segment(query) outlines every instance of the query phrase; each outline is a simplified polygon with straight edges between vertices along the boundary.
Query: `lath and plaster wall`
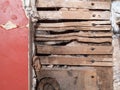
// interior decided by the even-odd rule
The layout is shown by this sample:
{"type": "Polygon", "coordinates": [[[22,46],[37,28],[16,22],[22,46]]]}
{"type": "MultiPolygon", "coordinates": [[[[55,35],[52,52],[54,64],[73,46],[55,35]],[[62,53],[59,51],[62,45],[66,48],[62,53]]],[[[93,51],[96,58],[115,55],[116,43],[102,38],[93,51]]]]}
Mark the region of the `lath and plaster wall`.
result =
{"type": "MultiPolygon", "coordinates": [[[[6,89],[13,90],[28,90],[28,27],[27,29],[28,20],[23,9],[22,3],[21,0],[0,0],[0,90],[8,90],[6,89]]],[[[119,58],[118,51],[116,51],[115,57],[117,57],[114,59],[115,63],[115,77],[116,85],[115,83],[116,90],[119,90],[119,78],[120,76],[118,71],[120,70],[119,67],[119,58]]],[[[119,50],[118,44],[120,43],[115,43],[116,48],[115,50],[119,50]]],[[[116,40],[115,42],[118,40],[116,39],[114,40],[116,40]]]]}

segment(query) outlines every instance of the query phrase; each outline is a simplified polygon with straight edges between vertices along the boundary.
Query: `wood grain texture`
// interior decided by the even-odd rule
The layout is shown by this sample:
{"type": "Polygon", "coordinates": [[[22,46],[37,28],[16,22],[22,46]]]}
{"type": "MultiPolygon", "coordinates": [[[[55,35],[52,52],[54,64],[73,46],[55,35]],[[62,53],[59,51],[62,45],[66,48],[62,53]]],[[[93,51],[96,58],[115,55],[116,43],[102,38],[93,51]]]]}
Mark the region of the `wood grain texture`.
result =
{"type": "Polygon", "coordinates": [[[75,37],[73,36],[82,37],[94,37],[92,38],[99,37],[112,37],[113,33],[111,32],[77,32],[75,33],[74,31],[74,33],[60,34],[52,34],[54,35],[50,34],[45,34],[45,35],[37,33],[36,36],[38,38],[55,38],[66,37],[64,38],[69,37],[75,37]]]}
{"type": "Polygon", "coordinates": [[[37,12],[39,13],[39,19],[42,20],[47,20],[45,19],[49,20],[53,20],[66,19],[70,19],[85,20],[97,20],[95,19],[100,20],[109,20],[110,18],[110,12],[108,11],[92,11],[81,9],[82,10],[74,11],[41,11],[37,12]]]}
{"type": "Polygon", "coordinates": [[[48,27],[50,28],[46,27],[39,27],[39,26],[35,29],[41,31],[56,31],[57,32],[69,30],[76,30],[89,31],[111,31],[111,27],[112,29],[111,25],[103,25],[99,26],[90,26],[86,27],[88,26],[81,27],[83,26],[71,27],[52,27],[54,28],[48,27]]]}
{"type": "Polygon", "coordinates": [[[47,46],[43,45],[45,46],[37,45],[37,53],[40,54],[56,54],[54,55],[61,54],[112,54],[113,49],[112,46],[97,46],[83,45],[85,46],[81,45],[67,46],[47,46]]]}
{"type": "Polygon", "coordinates": [[[38,55],[41,63],[42,64],[42,68],[40,71],[36,71],[37,76],[38,84],[37,90],[41,90],[41,88],[45,90],[52,90],[56,88],[58,89],[56,90],[113,90],[113,73],[112,68],[113,64],[112,60],[113,48],[111,42],[112,44],[112,36],[110,18],[110,10],[111,0],[56,0],[37,0],[36,4],[38,11],[39,16],[37,24],[35,28],[36,28],[35,38],[34,38],[36,46],[35,47],[36,51],[36,55],[38,55]],[[48,77],[55,79],[53,80],[49,80],[48,77]],[[57,81],[59,85],[56,84],[57,81]],[[48,85],[47,88],[46,87],[45,89],[46,85],[48,85]],[[42,86],[39,84],[42,83],[42,86]]]}
{"type": "Polygon", "coordinates": [[[94,9],[98,9],[109,10],[110,8],[110,4],[110,0],[109,1],[109,2],[107,1],[108,2],[104,1],[84,1],[74,0],[76,1],[71,0],[65,1],[67,0],[48,0],[50,1],[46,0],[37,0],[36,4],[38,8],[39,7],[68,7],[81,8],[94,9]]]}
{"type": "MultiPolygon", "coordinates": [[[[94,90],[98,90],[98,86],[96,82],[97,82],[97,76],[96,71],[95,69],[91,67],[92,68],[75,68],[61,69],[57,68],[59,69],[55,68],[57,69],[48,69],[50,68],[46,69],[48,68],[44,69],[44,68],[40,70],[42,71],[38,72],[37,71],[38,80],[40,81],[39,83],[41,83],[41,81],[39,80],[46,79],[44,78],[48,79],[46,77],[50,77],[55,79],[58,83],[60,87],[60,89],[61,90],[90,90],[88,89],[94,90]],[[93,77],[95,78],[92,78],[93,77]]],[[[56,84],[54,83],[49,83],[55,88],[56,86],[56,84]]],[[[59,89],[55,89],[57,90],[59,90],[59,89]]]]}
{"type": "Polygon", "coordinates": [[[75,56],[77,57],[73,56],[41,56],[39,57],[42,65],[73,65],[88,66],[113,66],[112,58],[102,58],[96,57],[98,58],[90,57],[79,57],[75,56]]]}
{"type": "Polygon", "coordinates": [[[70,37],[51,37],[53,38],[49,37],[48,38],[46,37],[41,37],[34,39],[37,41],[71,41],[72,40],[80,42],[94,43],[102,43],[106,42],[111,43],[112,42],[112,38],[89,38],[83,37],[74,36],[70,37]]]}
{"type": "Polygon", "coordinates": [[[60,87],[61,90],[90,90],[88,89],[95,90],[113,90],[113,72],[112,67],[72,67],[70,68],[65,68],[67,69],[63,68],[42,68],[40,72],[37,72],[37,77],[39,81],[46,77],[51,77],[55,79],[59,83],[60,87]]]}
{"type": "Polygon", "coordinates": [[[95,67],[96,69],[96,71],[98,79],[98,84],[99,90],[114,90],[113,87],[113,67],[95,67]]]}
{"type": "Polygon", "coordinates": [[[79,21],[81,22],[76,21],[72,22],[73,21],[62,22],[56,21],[53,23],[42,23],[42,21],[39,25],[38,23],[38,27],[46,27],[47,29],[47,27],[51,28],[54,27],[52,28],[59,27],[86,27],[91,26],[89,27],[94,26],[101,26],[101,27],[105,25],[110,25],[110,21],[79,21]]]}

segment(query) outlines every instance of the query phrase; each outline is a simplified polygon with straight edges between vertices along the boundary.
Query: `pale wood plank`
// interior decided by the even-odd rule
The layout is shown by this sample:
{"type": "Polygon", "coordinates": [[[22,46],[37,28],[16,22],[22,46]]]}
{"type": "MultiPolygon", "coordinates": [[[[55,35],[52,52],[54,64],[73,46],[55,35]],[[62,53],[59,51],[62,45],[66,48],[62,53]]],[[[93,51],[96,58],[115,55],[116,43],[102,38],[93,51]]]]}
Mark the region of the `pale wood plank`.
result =
{"type": "Polygon", "coordinates": [[[56,37],[58,38],[54,37],[52,37],[46,38],[48,37],[43,37],[35,38],[36,41],[68,41],[73,40],[81,42],[85,42],[98,43],[108,42],[112,42],[112,38],[89,38],[83,37],[74,36],[70,37],[56,37]]]}
{"type": "Polygon", "coordinates": [[[60,90],[90,90],[88,89],[94,90],[98,90],[97,80],[97,76],[96,69],[91,67],[86,67],[88,68],[84,67],[85,68],[81,67],[77,67],[79,68],[69,68],[65,69],[55,68],[42,68],[41,71],[36,73],[38,77],[38,79],[40,82],[38,84],[38,90],[41,89],[43,89],[43,85],[44,87],[47,83],[48,84],[52,85],[54,88],[58,87],[56,90],[58,89],[59,90],[59,87],[59,86],[55,84],[55,81],[57,81],[58,82],[60,86],[60,90]],[[50,80],[48,81],[49,80],[45,77],[50,77],[54,79],[55,80],[51,80],[52,81],[54,82],[49,82],[50,80]],[[90,78],[93,76],[95,78],[90,78]],[[48,80],[45,80],[46,79],[48,80]]]}
{"type": "Polygon", "coordinates": [[[50,1],[46,0],[37,0],[36,4],[38,8],[39,7],[66,7],[81,8],[94,9],[98,9],[109,10],[110,8],[110,4],[111,6],[110,0],[108,1],[110,2],[106,1],[108,2],[104,1],[99,0],[101,1],[87,1],[73,0],[48,0],[50,1]]]}
{"type": "Polygon", "coordinates": [[[43,45],[45,46],[39,45],[37,45],[37,53],[40,54],[53,54],[57,55],[62,54],[60,55],[65,54],[65,55],[70,54],[112,54],[113,49],[112,46],[97,46],[83,45],[85,46],[81,45],[67,46],[47,46],[43,45]]]}
{"type": "Polygon", "coordinates": [[[82,37],[112,37],[113,33],[111,32],[78,32],[74,33],[70,33],[64,34],[59,34],[51,35],[47,34],[47,36],[45,33],[45,35],[37,33],[36,36],[38,38],[54,38],[67,37],[71,37],[75,36],[82,37]]]}
{"type": "Polygon", "coordinates": [[[80,26],[81,27],[96,26],[101,26],[101,27],[106,25],[110,25],[110,21],[87,21],[73,22],[63,22],[59,23],[61,22],[58,23],[56,20],[56,23],[41,23],[36,26],[40,27],[44,27],[47,28],[47,27],[51,28],[62,27],[75,27],[73,26],[78,27],[80,26]]]}
{"type": "Polygon", "coordinates": [[[112,59],[113,58],[98,58],[100,57],[95,58],[91,57],[92,58],[88,57],[80,57],[66,56],[40,56],[39,59],[40,57],[41,64],[46,65],[50,64],[51,66],[51,64],[56,65],[74,65],[89,66],[113,66],[112,59]]]}
{"type": "Polygon", "coordinates": [[[103,25],[99,26],[91,26],[85,27],[87,26],[83,27],[79,26],[80,27],[62,27],[50,28],[52,27],[48,28],[43,27],[45,28],[41,27],[38,26],[36,29],[37,30],[39,30],[46,31],[44,30],[49,31],[56,31],[56,32],[70,30],[77,30],[90,31],[99,31],[97,30],[104,31],[110,31],[112,27],[110,26],[112,25],[103,25]]]}
{"type": "Polygon", "coordinates": [[[84,10],[74,11],[41,11],[37,12],[39,13],[39,19],[42,20],[47,20],[45,19],[49,20],[53,20],[66,19],[77,19],[80,20],[78,19],[83,20],[97,20],[95,19],[100,20],[109,20],[110,18],[110,12],[108,11],[92,11],[86,10],[82,9],[84,10]]]}

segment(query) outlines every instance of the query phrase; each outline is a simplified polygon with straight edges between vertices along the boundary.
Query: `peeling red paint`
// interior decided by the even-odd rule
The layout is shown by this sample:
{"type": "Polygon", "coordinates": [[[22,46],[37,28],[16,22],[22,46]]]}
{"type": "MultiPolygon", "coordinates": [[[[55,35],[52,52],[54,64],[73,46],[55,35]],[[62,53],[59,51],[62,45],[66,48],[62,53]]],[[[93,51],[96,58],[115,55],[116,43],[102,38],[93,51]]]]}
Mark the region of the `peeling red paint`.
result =
{"type": "Polygon", "coordinates": [[[25,13],[23,9],[21,0],[0,0],[0,25],[5,24],[9,21],[11,21],[20,27],[14,29],[8,30],[8,31],[0,27],[0,90],[28,90],[28,28],[26,26],[28,23],[28,21],[25,15],[25,13]]]}
{"type": "Polygon", "coordinates": [[[8,20],[13,22],[14,23],[18,24],[16,25],[20,27],[22,26],[26,26],[26,25],[28,22],[27,17],[26,19],[25,12],[24,13],[23,9],[22,5],[21,0],[0,0],[0,24],[5,24],[8,20]]]}

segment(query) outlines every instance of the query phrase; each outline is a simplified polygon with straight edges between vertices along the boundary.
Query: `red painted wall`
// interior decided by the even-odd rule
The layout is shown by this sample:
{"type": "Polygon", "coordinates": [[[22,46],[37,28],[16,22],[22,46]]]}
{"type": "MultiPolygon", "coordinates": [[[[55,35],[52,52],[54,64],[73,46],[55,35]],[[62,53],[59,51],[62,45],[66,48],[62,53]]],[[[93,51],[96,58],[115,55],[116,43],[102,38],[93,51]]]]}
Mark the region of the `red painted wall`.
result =
{"type": "Polygon", "coordinates": [[[17,25],[17,28],[9,30],[7,30],[3,28],[0,26],[0,90],[28,90],[28,28],[26,26],[28,23],[28,21],[25,15],[25,13],[23,9],[21,0],[0,0],[0,25],[5,24],[9,21],[10,21],[17,25]]]}

